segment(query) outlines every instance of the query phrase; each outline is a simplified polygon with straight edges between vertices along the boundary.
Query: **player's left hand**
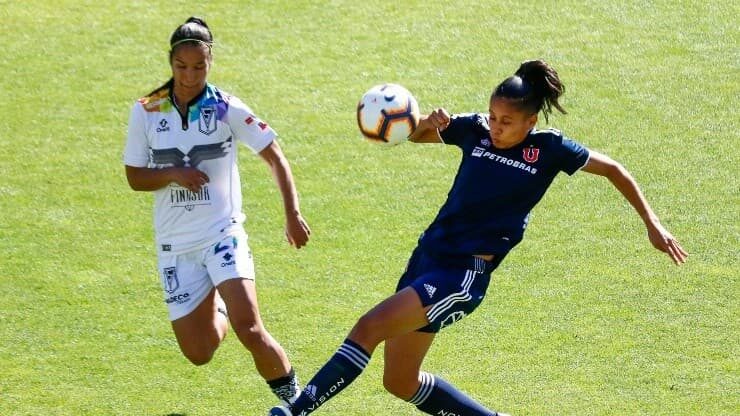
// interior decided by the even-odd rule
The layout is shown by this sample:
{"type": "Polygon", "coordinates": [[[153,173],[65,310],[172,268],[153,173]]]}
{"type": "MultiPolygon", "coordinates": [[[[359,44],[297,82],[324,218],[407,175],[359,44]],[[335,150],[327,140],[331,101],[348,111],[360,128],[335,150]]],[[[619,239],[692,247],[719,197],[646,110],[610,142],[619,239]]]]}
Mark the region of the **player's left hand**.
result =
{"type": "Polygon", "coordinates": [[[650,241],[655,248],[669,255],[675,264],[679,265],[685,263],[688,254],[681,246],[671,233],[666,230],[659,222],[648,226],[648,236],[650,241]]]}
{"type": "Polygon", "coordinates": [[[285,233],[287,241],[293,246],[299,249],[307,244],[311,231],[307,223],[300,213],[295,213],[297,214],[288,215],[286,221],[286,226],[285,233]]]}

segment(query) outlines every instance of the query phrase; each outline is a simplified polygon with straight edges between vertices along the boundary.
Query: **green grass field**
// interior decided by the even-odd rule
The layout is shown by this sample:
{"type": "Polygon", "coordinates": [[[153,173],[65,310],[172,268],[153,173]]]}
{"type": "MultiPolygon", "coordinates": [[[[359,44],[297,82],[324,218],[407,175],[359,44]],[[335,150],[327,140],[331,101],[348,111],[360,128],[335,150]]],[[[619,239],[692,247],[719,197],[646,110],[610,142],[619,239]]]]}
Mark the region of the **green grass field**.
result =
{"type": "MultiPolygon", "coordinates": [[[[558,179],[536,210],[525,240],[497,270],[485,302],[471,317],[441,333],[426,362],[426,370],[443,376],[489,406],[517,415],[740,415],[739,253],[740,249],[740,123],[737,111],[740,82],[740,2],[671,1],[435,2],[325,1],[110,2],[79,0],[0,2],[3,41],[0,147],[0,415],[262,415],[276,402],[232,332],[209,366],[194,368],[178,351],[160,295],[151,230],[151,195],[128,190],[121,161],[130,104],[170,77],[166,54],[170,32],[190,15],[201,15],[211,25],[217,43],[210,81],[239,96],[280,133],[282,147],[290,159],[313,236],[308,247],[296,252],[283,241],[281,200],[265,165],[244,149],[240,163],[251,244],[256,257],[261,306],[266,325],[287,350],[304,383],[326,361],[361,314],[391,293],[417,238],[444,200],[460,156],[452,147],[403,145],[388,150],[361,141],[353,110],[363,91],[380,82],[398,82],[414,92],[424,113],[442,105],[452,112],[485,111],[491,89],[527,59],[542,57],[558,70],[568,89],[562,101],[570,115],[551,117],[550,124],[590,147],[621,161],[634,174],[659,217],[692,255],[680,269],[649,246],[642,223],[608,181],[584,173],[558,179]]],[[[360,380],[316,413],[324,415],[411,415],[419,412],[382,390],[382,354],[377,354],[360,380]]]]}

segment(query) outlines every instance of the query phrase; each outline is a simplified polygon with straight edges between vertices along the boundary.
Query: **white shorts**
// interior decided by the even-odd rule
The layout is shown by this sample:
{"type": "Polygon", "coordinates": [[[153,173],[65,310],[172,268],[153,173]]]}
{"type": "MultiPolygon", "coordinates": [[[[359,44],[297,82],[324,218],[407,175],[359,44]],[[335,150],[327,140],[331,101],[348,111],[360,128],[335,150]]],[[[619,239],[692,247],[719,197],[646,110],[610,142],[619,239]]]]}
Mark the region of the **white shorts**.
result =
{"type": "Polygon", "coordinates": [[[206,248],[184,253],[176,254],[160,251],[158,255],[158,264],[165,302],[169,312],[169,319],[173,321],[189,314],[201,303],[212,289],[228,279],[243,278],[254,280],[255,276],[252,254],[247,242],[247,234],[243,231],[226,235],[218,242],[206,248]]]}

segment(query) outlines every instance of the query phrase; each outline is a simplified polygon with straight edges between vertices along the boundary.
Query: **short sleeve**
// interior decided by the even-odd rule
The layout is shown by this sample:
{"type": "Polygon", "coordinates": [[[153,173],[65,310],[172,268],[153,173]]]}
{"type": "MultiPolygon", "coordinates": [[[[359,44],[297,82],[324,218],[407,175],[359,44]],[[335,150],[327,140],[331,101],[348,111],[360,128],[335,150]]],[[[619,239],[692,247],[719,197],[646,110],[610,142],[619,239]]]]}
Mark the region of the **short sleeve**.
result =
{"type": "Polygon", "coordinates": [[[589,152],[587,148],[567,137],[563,137],[561,147],[561,157],[560,159],[562,163],[560,169],[569,175],[573,175],[577,171],[584,167],[588,161],[589,157],[589,152]]]}
{"type": "Polygon", "coordinates": [[[230,96],[229,103],[227,121],[236,139],[242,142],[255,153],[259,153],[274,141],[277,136],[276,132],[265,122],[257,117],[248,106],[236,97],[230,96]]]}
{"type": "Polygon", "coordinates": [[[124,164],[133,167],[147,167],[149,163],[149,145],[146,135],[145,114],[142,105],[137,101],[131,109],[128,126],[128,130],[126,143],[124,151],[123,160],[124,164]]]}
{"type": "Polygon", "coordinates": [[[469,118],[456,114],[450,117],[450,122],[446,128],[440,132],[440,136],[445,144],[460,146],[462,146],[462,140],[465,135],[466,130],[469,129],[470,123],[469,118]]]}
{"type": "Polygon", "coordinates": [[[476,140],[481,132],[487,135],[487,121],[480,114],[474,113],[467,113],[465,114],[456,114],[451,116],[449,125],[444,130],[440,132],[440,136],[445,144],[455,145],[462,148],[466,141],[476,140]]]}

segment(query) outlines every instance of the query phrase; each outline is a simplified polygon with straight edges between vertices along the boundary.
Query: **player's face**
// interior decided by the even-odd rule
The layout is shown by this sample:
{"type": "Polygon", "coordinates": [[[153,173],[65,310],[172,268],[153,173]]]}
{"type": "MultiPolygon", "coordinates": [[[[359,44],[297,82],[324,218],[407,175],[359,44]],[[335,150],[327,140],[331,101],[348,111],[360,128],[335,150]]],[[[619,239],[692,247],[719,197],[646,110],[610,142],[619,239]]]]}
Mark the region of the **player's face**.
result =
{"type": "Polygon", "coordinates": [[[526,137],[530,129],[535,126],[538,116],[521,110],[510,101],[504,98],[495,98],[490,102],[489,114],[490,137],[493,143],[494,147],[504,149],[513,147],[523,141],[526,137]]]}
{"type": "Polygon", "coordinates": [[[174,52],[171,61],[171,65],[176,92],[184,95],[193,97],[200,93],[205,86],[208,73],[210,69],[211,59],[210,51],[207,46],[198,44],[184,44],[177,47],[174,52]]]}

